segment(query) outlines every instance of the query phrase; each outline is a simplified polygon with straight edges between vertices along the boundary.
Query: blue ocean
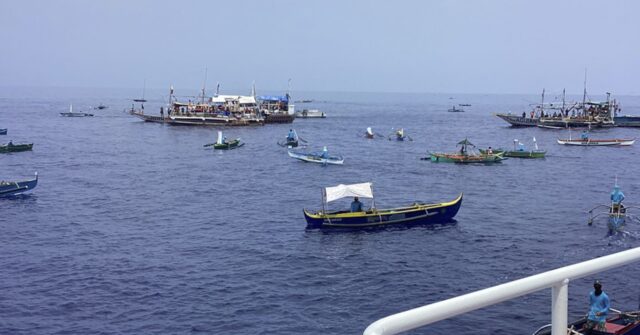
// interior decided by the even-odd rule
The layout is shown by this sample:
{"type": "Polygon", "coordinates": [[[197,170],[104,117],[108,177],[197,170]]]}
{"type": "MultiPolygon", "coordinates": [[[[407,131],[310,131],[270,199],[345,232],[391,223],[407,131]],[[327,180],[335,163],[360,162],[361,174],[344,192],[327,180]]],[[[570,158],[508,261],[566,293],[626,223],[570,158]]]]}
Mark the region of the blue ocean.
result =
{"type": "MultiPolygon", "coordinates": [[[[327,119],[297,119],[293,124],[222,128],[186,127],[146,123],[124,112],[140,92],[123,89],[51,89],[1,88],[0,93],[0,128],[10,129],[0,142],[34,142],[33,151],[0,155],[0,180],[30,179],[37,170],[40,184],[30,194],[0,200],[0,334],[359,334],[373,321],[388,315],[574,263],[640,246],[640,223],[629,223],[627,235],[608,237],[604,220],[588,226],[588,209],[607,202],[616,178],[629,203],[640,203],[638,147],[570,147],[558,145],[555,139],[569,137],[568,131],[533,128],[513,128],[492,114],[499,112],[528,113],[538,95],[490,95],[292,92],[294,99],[313,99],[312,103],[296,104],[296,109],[318,109],[327,113],[327,119]],[[453,224],[357,231],[307,231],[302,208],[320,209],[322,187],[372,181],[378,207],[402,206],[416,201],[447,202],[464,193],[463,204],[453,224]],[[510,159],[492,166],[446,164],[420,160],[432,151],[456,151],[456,143],[465,138],[479,147],[511,147],[515,138],[532,148],[534,136],[548,157],[538,160],[510,159]],[[278,143],[292,126],[312,150],[324,147],[345,157],[344,166],[324,166],[292,160],[278,143]],[[207,150],[203,145],[215,141],[217,129],[230,138],[239,137],[247,144],[232,151],[207,150]],[[385,137],[401,127],[413,141],[366,140],[362,135],[368,126],[385,137]],[[95,113],[93,118],[61,118],[71,103],[75,110],[95,113]],[[448,107],[471,103],[464,113],[447,113],[448,107]],[[104,110],[91,110],[100,103],[110,107],[104,110]]],[[[437,323],[412,332],[416,334],[529,334],[551,320],[551,290],[546,290],[437,323]]],[[[633,265],[570,282],[569,320],[586,314],[592,280],[600,279],[616,310],[636,310],[640,302],[640,267],[633,265]]],[[[638,137],[638,128],[592,129],[592,138],[638,137]]],[[[145,109],[156,114],[166,102],[166,91],[148,91],[145,109]]],[[[640,97],[617,96],[625,114],[640,114],[640,97]]],[[[348,206],[349,199],[330,204],[335,209],[348,206]]]]}

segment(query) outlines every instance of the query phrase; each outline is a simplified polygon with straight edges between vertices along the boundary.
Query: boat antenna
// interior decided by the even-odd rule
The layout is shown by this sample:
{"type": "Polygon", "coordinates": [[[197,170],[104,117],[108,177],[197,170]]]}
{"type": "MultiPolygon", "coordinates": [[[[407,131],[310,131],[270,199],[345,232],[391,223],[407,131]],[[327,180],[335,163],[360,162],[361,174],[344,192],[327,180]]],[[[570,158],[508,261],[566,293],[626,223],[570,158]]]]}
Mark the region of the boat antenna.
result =
{"type": "Polygon", "coordinates": [[[146,99],[145,98],[146,84],[146,77],[143,82],[143,91],[142,100],[146,99]]]}
{"type": "Polygon", "coordinates": [[[204,105],[205,93],[207,77],[208,68],[206,66],[205,69],[205,73],[203,85],[202,92],[202,102],[204,105]]]}
{"type": "Polygon", "coordinates": [[[586,88],[587,84],[587,68],[585,68],[584,77],[584,81],[583,98],[583,108],[586,102],[586,98],[587,92],[586,88]]]}
{"type": "Polygon", "coordinates": [[[217,82],[216,91],[216,96],[220,95],[219,94],[220,84],[221,83],[217,82]]]}
{"type": "Polygon", "coordinates": [[[562,112],[564,115],[565,109],[565,90],[563,87],[562,103],[562,112]]]}
{"type": "Polygon", "coordinates": [[[542,94],[541,107],[541,111],[544,111],[544,103],[545,89],[543,88],[542,94]]]}

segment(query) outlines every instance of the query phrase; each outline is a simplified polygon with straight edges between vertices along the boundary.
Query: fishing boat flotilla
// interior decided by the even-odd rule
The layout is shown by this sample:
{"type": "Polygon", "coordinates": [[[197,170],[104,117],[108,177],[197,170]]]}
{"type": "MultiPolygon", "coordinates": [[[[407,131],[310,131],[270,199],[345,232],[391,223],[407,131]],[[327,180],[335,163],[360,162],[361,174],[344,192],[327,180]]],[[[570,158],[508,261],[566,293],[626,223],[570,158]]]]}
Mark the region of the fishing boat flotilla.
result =
{"type": "Polygon", "coordinates": [[[288,154],[289,156],[296,159],[307,162],[317,163],[325,165],[343,165],[345,159],[340,155],[329,155],[326,145],[321,152],[305,152],[288,150],[288,154]]]}
{"type": "Polygon", "coordinates": [[[463,164],[489,164],[498,163],[505,159],[502,152],[498,153],[481,153],[474,152],[475,146],[467,138],[457,143],[460,148],[459,152],[451,153],[429,153],[431,157],[425,158],[420,158],[423,160],[430,160],[433,162],[441,162],[463,164]]]}
{"type": "Polygon", "coordinates": [[[24,193],[33,189],[37,186],[38,178],[38,174],[36,171],[34,179],[23,181],[7,182],[9,181],[0,181],[0,197],[16,195],[24,193]]]}
{"type": "Polygon", "coordinates": [[[11,141],[5,145],[0,145],[0,153],[23,152],[21,151],[31,151],[33,147],[33,143],[18,144],[14,144],[11,141]]]}
{"type": "Polygon", "coordinates": [[[322,210],[316,212],[305,209],[303,211],[307,224],[307,229],[324,228],[363,228],[387,226],[441,224],[451,222],[461,206],[463,195],[461,194],[455,199],[449,202],[433,203],[426,203],[418,202],[402,207],[383,209],[376,209],[372,188],[372,183],[359,183],[361,184],[341,185],[322,188],[322,210]],[[366,210],[360,206],[359,211],[344,210],[340,211],[332,211],[326,210],[329,203],[347,197],[355,197],[373,200],[370,209],[366,210]]]}
{"type": "Polygon", "coordinates": [[[228,141],[225,136],[224,138],[221,131],[218,131],[218,135],[216,143],[213,143],[205,144],[204,147],[212,147],[217,150],[231,150],[240,147],[244,145],[240,138],[235,139],[228,141]]]}
{"type": "Polygon", "coordinates": [[[546,154],[546,150],[539,150],[536,140],[534,136],[533,141],[535,146],[535,150],[526,150],[523,144],[516,139],[514,139],[514,150],[496,149],[478,149],[483,154],[502,154],[502,156],[512,158],[544,158],[546,154]]]}

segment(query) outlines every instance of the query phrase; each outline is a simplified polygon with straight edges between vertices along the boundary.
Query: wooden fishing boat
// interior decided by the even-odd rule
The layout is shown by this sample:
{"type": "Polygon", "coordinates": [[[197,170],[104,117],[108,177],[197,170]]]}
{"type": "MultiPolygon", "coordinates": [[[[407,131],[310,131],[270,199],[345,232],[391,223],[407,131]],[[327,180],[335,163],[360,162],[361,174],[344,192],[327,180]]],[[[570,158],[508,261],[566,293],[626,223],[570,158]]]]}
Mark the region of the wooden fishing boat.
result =
{"type": "Polygon", "coordinates": [[[222,132],[218,130],[218,138],[216,143],[213,143],[205,144],[204,147],[212,147],[217,150],[231,150],[240,147],[244,145],[240,138],[239,138],[229,141],[224,137],[222,136],[222,132]]]}
{"type": "Polygon", "coordinates": [[[463,164],[489,164],[498,163],[505,159],[502,152],[498,153],[486,154],[474,152],[475,145],[474,145],[467,139],[458,142],[457,146],[461,147],[459,151],[455,153],[429,153],[430,157],[428,158],[420,158],[423,160],[430,160],[433,162],[441,162],[463,164]]]}
{"type": "Polygon", "coordinates": [[[0,129],[0,135],[6,135],[8,131],[7,129],[0,129]]]}
{"type": "MultiPolygon", "coordinates": [[[[514,146],[513,150],[499,149],[495,149],[491,150],[491,154],[502,154],[503,157],[518,158],[544,158],[547,152],[538,148],[537,143],[534,136],[533,141],[535,145],[535,150],[525,150],[523,144],[516,139],[514,139],[514,146]],[[516,148],[520,146],[520,149],[516,148]]],[[[489,150],[485,149],[478,149],[483,154],[489,154],[489,150]]]]}
{"type": "MultiPolygon", "coordinates": [[[[456,106],[452,106],[452,108],[448,109],[448,112],[464,112],[466,111],[462,108],[457,108],[456,106]]],[[[461,104],[460,106],[462,106],[461,104]]]]}
{"type": "MultiPolygon", "coordinates": [[[[588,318],[584,317],[568,324],[567,334],[614,335],[636,335],[640,334],[640,312],[636,311],[628,312],[623,312],[610,308],[610,314],[611,316],[606,319],[604,331],[598,330],[593,330],[585,329],[588,318]]],[[[534,332],[533,335],[551,335],[551,325],[545,325],[534,332]]]]}
{"type": "Polygon", "coordinates": [[[299,138],[296,131],[294,129],[290,129],[290,130],[287,136],[284,141],[280,142],[278,142],[279,145],[285,147],[298,147],[299,143],[299,138]]]}
{"type": "Polygon", "coordinates": [[[383,209],[376,209],[371,182],[322,188],[322,198],[323,210],[317,211],[303,210],[308,229],[341,229],[350,228],[354,229],[376,227],[408,225],[409,226],[435,224],[451,222],[457,213],[461,205],[463,196],[462,194],[452,201],[439,203],[426,203],[418,202],[402,207],[383,209]],[[328,211],[326,208],[330,202],[346,197],[357,197],[367,199],[372,199],[371,209],[357,212],[345,211],[328,211]]]}
{"type": "Polygon", "coordinates": [[[585,146],[629,146],[634,144],[636,138],[632,139],[594,139],[588,138],[586,139],[558,139],[556,143],[564,145],[585,146]]]}
{"type": "Polygon", "coordinates": [[[0,145],[0,153],[6,153],[15,152],[28,151],[32,150],[33,144],[34,143],[24,144],[14,144],[11,142],[7,143],[9,144],[4,145],[0,145]]]}
{"type": "Polygon", "coordinates": [[[299,112],[295,112],[295,117],[298,118],[326,118],[326,114],[316,109],[309,109],[311,110],[304,109],[303,111],[299,112]]]}
{"type": "Polygon", "coordinates": [[[2,197],[21,194],[25,192],[29,191],[33,189],[37,186],[38,179],[38,175],[36,171],[35,178],[31,180],[11,182],[4,181],[0,181],[0,197],[2,197]]]}
{"type": "Polygon", "coordinates": [[[70,105],[70,108],[69,112],[64,112],[60,113],[61,116],[70,117],[93,117],[94,115],[89,113],[79,112],[73,112],[72,105],[70,105]]]}
{"type": "Polygon", "coordinates": [[[318,152],[298,152],[289,150],[288,153],[289,156],[296,159],[307,162],[317,163],[325,165],[343,165],[344,161],[343,157],[339,155],[329,155],[325,146],[325,150],[318,152]]]}

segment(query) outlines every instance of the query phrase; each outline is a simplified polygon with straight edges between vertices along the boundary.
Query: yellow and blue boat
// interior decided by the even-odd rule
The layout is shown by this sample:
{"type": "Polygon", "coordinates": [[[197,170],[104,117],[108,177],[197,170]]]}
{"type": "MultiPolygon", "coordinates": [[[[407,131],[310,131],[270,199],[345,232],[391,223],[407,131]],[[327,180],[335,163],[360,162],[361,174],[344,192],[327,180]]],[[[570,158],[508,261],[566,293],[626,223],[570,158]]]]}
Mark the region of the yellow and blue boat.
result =
{"type": "Polygon", "coordinates": [[[463,195],[462,193],[453,201],[438,203],[427,203],[417,202],[407,206],[387,209],[376,209],[371,183],[360,183],[362,184],[341,185],[323,188],[323,209],[315,212],[305,209],[303,210],[307,225],[307,229],[356,228],[363,228],[389,226],[404,226],[438,224],[452,222],[462,203],[463,195]],[[372,199],[372,205],[370,209],[353,212],[349,211],[328,211],[326,208],[329,202],[346,197],[354,197],[372,199]]]}

